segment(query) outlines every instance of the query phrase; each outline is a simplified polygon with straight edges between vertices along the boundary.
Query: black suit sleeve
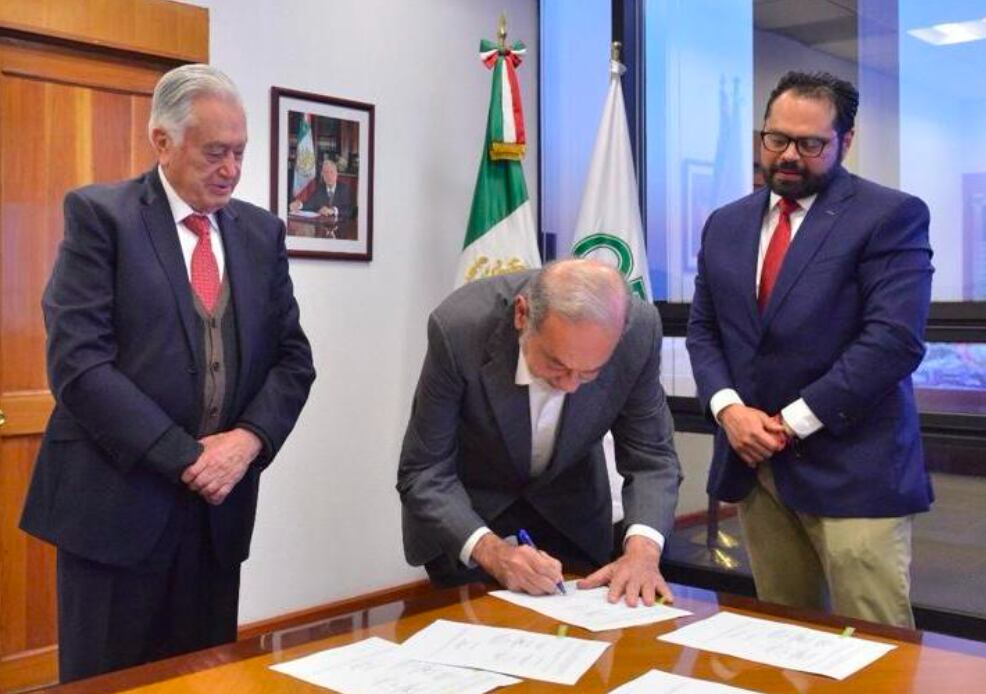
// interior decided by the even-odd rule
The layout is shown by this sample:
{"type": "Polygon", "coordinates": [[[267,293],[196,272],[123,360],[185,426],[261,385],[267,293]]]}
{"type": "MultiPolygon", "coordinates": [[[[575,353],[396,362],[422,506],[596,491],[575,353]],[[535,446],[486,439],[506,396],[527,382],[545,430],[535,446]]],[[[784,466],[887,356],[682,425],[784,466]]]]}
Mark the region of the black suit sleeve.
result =
{"type": "Polygon", "coordinates": [[[293,286],[289,273],[284,224],[280,223],[278,232],[271,311],[279,320],[275,361],[267,373],[262,386],[238,419],[237,425],[253,432],[261,439],[263,450],[255,463],[266,468],[283,444],[294,425],[307,399],[315,374],[310,345],[300,325],[299,309],[293,293],[293,286]]]}
{"type": "Polygon", "coordinates": [[[49,380],[54,397],[104,450],[111,462],[124,472],[140,463],[173,479],[175,461],[165,456],[147,456],[152,447],[168,434],[168,449],[187,451],[198,445],[195,439],[178,427],[159,405],[138,388],[116,365],[117,349],[113,318],[116,262],[115,222],[79,192],[69,192],[64,203],[65,236],[42,302],[47,332],[47,359],[49,380]]]}

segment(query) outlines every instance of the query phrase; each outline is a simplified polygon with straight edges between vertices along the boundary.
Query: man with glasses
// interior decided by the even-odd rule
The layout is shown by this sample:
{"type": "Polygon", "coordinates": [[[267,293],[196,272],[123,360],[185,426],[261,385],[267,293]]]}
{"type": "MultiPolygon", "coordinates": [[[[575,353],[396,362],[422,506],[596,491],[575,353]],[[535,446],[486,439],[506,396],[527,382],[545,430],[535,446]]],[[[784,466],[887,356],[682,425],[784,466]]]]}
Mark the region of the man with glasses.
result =
{"type": "Polygon", "coordinates": [[[632,297],[622,275],[608,266],[589,260],[565,260],[538,270],[477,280],[457,290],[432,313],[428,326],[428,347],[401,453],[397,487],[402,499],[405,556],[411,565],[424,565],[434,583],[452,585],[492,578],[510,589],[535,594],[556,593],[563,569],[576,573],[593,572],[580,586],[610,585],[609,600],[652,605],[657,597],[672,598],[658,568],[660,550],[673,521],[681,470],[672,444],[672,421],[659,380],[661,324],[655,307],[632,297]],[[613,545],[612,504],[601,439],[611,429],[615,438],[617,468],[624,477],[623,500],[627,528],[620,557],[611,562],[613,545]],[[523,528],[539,548],[523,545],[523,528]],[[508,542],[520,536],[521,546],[508,542]]]}
{"type": "Polygon", "coordinates": [[[924,355],[923,333],[929,305],[932,269],[928,236],[929,212],[922,200],[849,174],[841,164],[853,140],[858,93],[853,85],[828,74],[786,73],[769,97],[761,138],[761,161],[767,187],[711,213],[703,232],[687,344],[702,406],[718,424],[708,490],[714,498],[737,503],[758,596],[770,602],[821,609],[827,606],[838,614],[903,626],[914,626],[909,597],[912,515],[929,509],[933,496],[924,461],[911,377],[924,355]]]}

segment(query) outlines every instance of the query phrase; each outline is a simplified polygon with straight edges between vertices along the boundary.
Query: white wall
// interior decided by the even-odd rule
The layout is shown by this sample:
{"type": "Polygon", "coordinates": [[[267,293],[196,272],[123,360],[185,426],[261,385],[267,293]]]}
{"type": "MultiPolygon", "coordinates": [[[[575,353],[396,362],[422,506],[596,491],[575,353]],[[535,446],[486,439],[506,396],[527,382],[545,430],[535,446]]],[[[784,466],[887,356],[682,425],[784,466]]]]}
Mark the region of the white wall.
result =
{"type": "Polygon", "coordinates": [[[484,136],[491,77],[477,57],[480,38],[494,38],[499,12],[507,12],[509,40],[522,39],[530,49],[519,72],[531,152],[524,165],[532,201],[537,201],[537,0],[501,0],[495,3],[452,0],[290,0],[283,1],[207,0],[196,3],[210,8],[211,62],[231,76],[243,93],[250,126],[250,141],[237,196],[264,206],[269,205],[269,89],[273,85],[376,104],[374,179],[374,258],[370,264],[292,258],[291,269],[305,329],[312,343],[318,379],[297,427],[274,464],[264,475],[251,559],[244,565],[240,620],[245,623],[416,580],[424,573],[405,564],[401,545],[399,499],[394,488],[400,444],[424,349],[426,315],[449,291],[466,224],[484,136]]]}

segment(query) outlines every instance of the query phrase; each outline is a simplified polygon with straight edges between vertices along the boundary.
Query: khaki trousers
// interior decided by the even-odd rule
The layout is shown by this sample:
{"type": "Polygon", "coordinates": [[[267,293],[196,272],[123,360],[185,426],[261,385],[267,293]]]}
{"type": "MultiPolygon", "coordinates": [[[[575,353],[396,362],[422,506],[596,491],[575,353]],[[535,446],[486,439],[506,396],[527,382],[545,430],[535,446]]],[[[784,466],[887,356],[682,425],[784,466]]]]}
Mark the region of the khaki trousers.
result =
{"type": "Polygon", "coordinates": [[[769,463],[758,466],[758,484],[737,507],[759,600],[785,605],[825,610],[827,593],[832,613],[891,625],[915,628],[909,599],[912,525],[913,516],[894,518],[828,518],[794,511],[786,507],[778,496],[769,463]]]}

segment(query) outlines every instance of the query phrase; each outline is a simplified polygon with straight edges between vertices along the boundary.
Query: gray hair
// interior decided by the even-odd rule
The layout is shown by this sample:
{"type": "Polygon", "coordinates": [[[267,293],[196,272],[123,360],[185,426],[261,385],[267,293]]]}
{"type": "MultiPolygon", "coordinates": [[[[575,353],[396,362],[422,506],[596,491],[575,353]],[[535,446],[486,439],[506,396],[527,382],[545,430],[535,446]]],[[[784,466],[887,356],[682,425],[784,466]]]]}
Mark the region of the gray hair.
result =
{"type": "Polygon", "coordinates": [[[177,144],[181,142],[190,118],[192,102],[200,96],[213,96],[229,100],[243,108],[241,97],[234,83],[226,74],[214,67],[204,64],[189,64],[173,69],[161,77],[156,86],[153,94],[148,129],[148,136],[153,138],[153,130],[157,128],[164,129],[177,144]]]}
{"type": "Polygon", "coordinates": [[[630,293],[624,277],[612,267],[596,261],[583,259],[565,259],[553,261],[545,266],[528,284],[524,292],[528,310],[529,328],[537,331],[549,312],[573,322],[589,322],[604,325],[619,324],[622,330],[629,314],[630,293]]]}

